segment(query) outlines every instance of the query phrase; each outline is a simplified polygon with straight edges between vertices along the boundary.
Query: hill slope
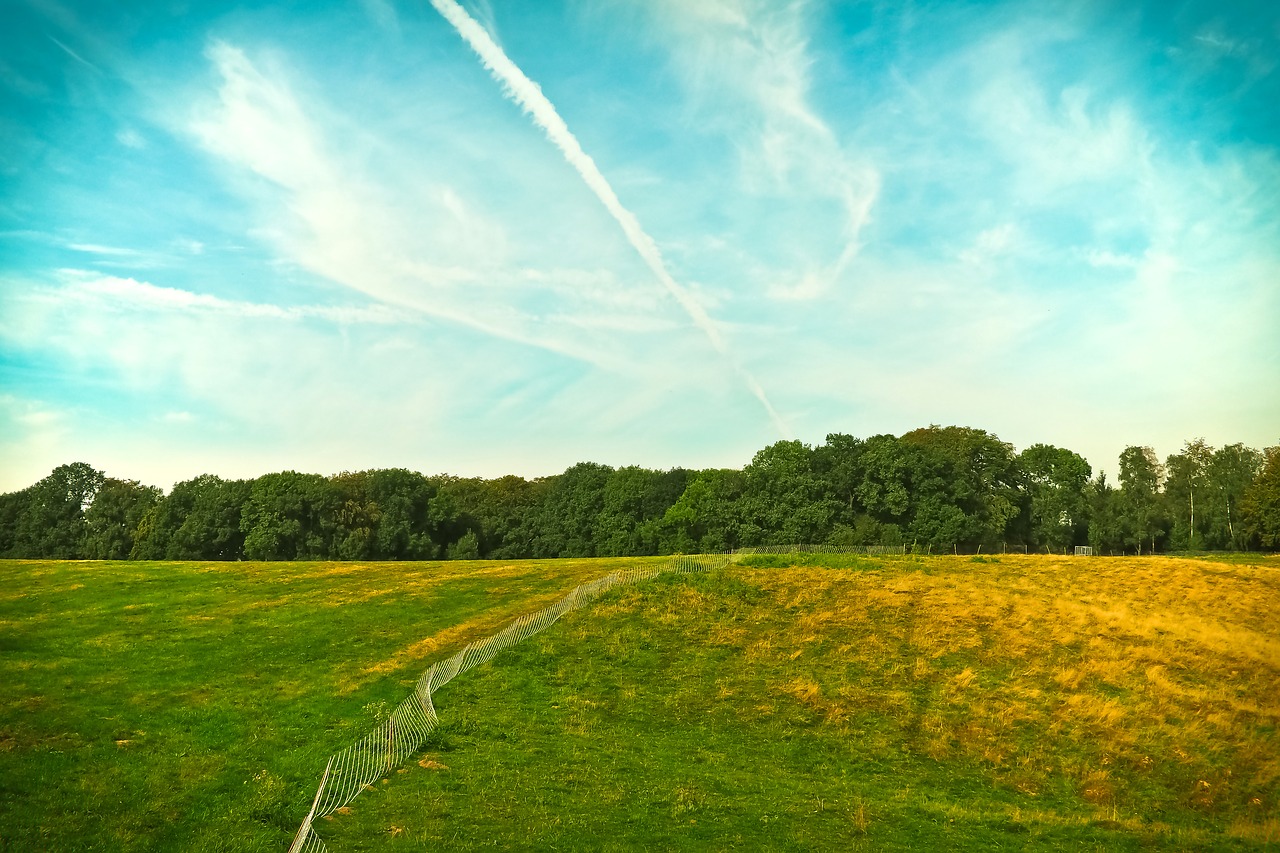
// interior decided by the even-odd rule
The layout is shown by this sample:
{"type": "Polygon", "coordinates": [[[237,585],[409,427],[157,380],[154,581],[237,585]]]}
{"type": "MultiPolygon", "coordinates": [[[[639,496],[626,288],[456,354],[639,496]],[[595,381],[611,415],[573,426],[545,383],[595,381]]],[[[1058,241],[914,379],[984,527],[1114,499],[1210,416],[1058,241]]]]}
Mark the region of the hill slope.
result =
{"type": "Polygon", "coordinates": [[[1280,795],[1280,572],[1268,567],[1165,558],[1083,559],[1036,557],[892,559],[809,557],[805,567],[741,566],[712,576],[667,578],[617,593],[453,683],[436,699],[443,725],[424,755],[321,829],[333,850],[436,849],[930,849],[1265,849],[1280,842],[1277,802],[1280,795]]]}

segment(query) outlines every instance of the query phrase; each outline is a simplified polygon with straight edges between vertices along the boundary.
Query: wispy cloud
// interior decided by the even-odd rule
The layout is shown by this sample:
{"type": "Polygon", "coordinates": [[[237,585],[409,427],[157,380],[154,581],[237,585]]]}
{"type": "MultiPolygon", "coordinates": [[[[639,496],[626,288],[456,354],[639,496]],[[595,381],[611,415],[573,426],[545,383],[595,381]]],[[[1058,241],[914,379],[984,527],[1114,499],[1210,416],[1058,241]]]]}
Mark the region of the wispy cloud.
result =
{"type": "Polygon", "coordinates": [[[143,253],[135,249],[120,247],[92,244],[70,243],[66,247],[75,251],[99,255],[104,255],[120,257],[137,257],[143,253]]]}
{"type": "Polygon", "coordinates": [[[101,69],[81,56],[61,41],[49,35],[49,40],[74,60],[98,74],[102,73],[101,69]]]}
{"type": "Polygon", "coordinates": [[[370,0],[323,9],[193,6],[187,15],[104,14],[86,0],[36,0],[17,6],[0,33],[0,81],[14,97],[0,288],[1,477],[37,453],[44,469],[79,458],[140,478],[163,457],[165,476],[385,464],[474,473],[551,473],[585,457],[618,464],[741,464],[781,430],[759,411],[766,399],[806,441],[952,421],[986,427],[1018,445],[1049,439],[1107,466],[1126,440],[1173,450],[1189,435],[1272,442],[1280,399],[1257,391],[1280,383],[1280,127],[1273,116],[1280,51],[1254,9],[1181,7],[1124,17],[1090,4],[868,4],[726,0],[580,0],[516,5],[464,0],[466,43],[431,7],[370,0]]]}
{"type": "Polygon", "coordinates": [[[138,131],[132,128],[125,128],[116,133],[116,140],[122,145],[130,149],[141,150],[147,148],[147,141],[138,131]]]}
{"type": "Polygon", "coordinates": [[[282,198],[271,203],[273,223],[261,232],[291,259],[308,270],[377,299],[491,335],[597,364],[621,364],[609,348],[547,325],[542,315],[523,311],[512,297],[510,272],[494,263],[501,256],[502,228],[473,209],[449,186],[411,187],[415,217],[433,223],[429,233],[395,214],[404,204],[393,187],[366,173],[359,162],[338,160],[325,136],[285,83],[266,75],[239,49],[217,41],[207,51],[223,79],[218,106],[195,121],[191,127],[208,150],[270,182],[282,198]]]}
{"type": "Polygon", "coordinates": [[[47,459],[65,458],[65,442],[70,431],[66,414],[37,399],[9,393],[0,393],[0,472],[0,490],[7,491],[21,489],[48,475],[47,459]]]}
{"type": "MultiPolygon", "coordinates": [[[[0,457],[33,463],[2,466],[8,488],[32,483],[57,462],[75,458],[162,486],[212,469],[229,476],[246,476],[287,467],[318,471],[394,466],[495,476],[515,471],[531,475],[554,473],[586,457],[617,464],[693,464],[701,458],[663,451],[703,417],[730,412],[739,419],[751,415],[730,397],[723,366],[702,360],[676,337],[669,357],[687,368],[660,385],[646,373],[583,371],[533,357],[522,346],[450,332],[416,314],[387,307],[280,306],[225,299],[139,281],[68,271],[62,286],[0,288],[0,312],[13,321],[0,327],[0,349],[11,354],[36,352],[60,373],[77,375],[89,367],[106,381],[103,401],[90,400],[82,389],[72,411],[57,403],[61,390],[53,384],[0,434],[0,457]],[[116,417],[100,411],[114,400],[126,411],[116,417]],[[667,407],[674,405],[687,417],[670,418],[667,407]],[[237,436],[240,446],[227,446],[226,436],[237,436]]],[[[740,443],[724,440],[714,449],[713,462],[742,464],[740,443]]],[[[613,327],[579,333],[631,336],[636,330],[613,327]]]]}
{"type": "Polygon", "coordinates": [[[972,245],[958,253],[959,260],[964,263],[978,265],[986,264],[1014,250],[1019,238],[1019,232],[1015,223],[1005,223],[983,230],[976,237],[972,245]]]}
{"type": "Polygon", "coordinates": [[[1135,269],[1140,263],[1140,259],[1131,255],[1121,254],[1106,250],[1088,249],[1081,253],[1087,263],[1092,267],[1103,268],[1135,269]]]}
{"type": "Polygon", "coordinates": [[[661,284],[705,335],[717,352],[731,360],[753,394],[759,401],[778,430],[785,436],[791,436],[790,429],[774,407],[763,388],[751,373],[734,359],[718,327],[702,306],[669,272],[655,241],[643,229],[634,215],[624,207],[611,186],[538,86],[515,65],[484,29],[455,0],[432,0],[432,4],[474,50],[484,65],[503,87],[504,93],[521,107],[544,132],[620,226],[629,242],[661,284]]]}
{"type": "MultiPolygon", "coordinates": [[[[809,48],[809,7],[800,3],[782,5],[751,0],[711,0],[694,4],[673,2],[648,5],[653,22],[708,126],[729,134],[739,155],[743,189],[775,200],[759,212],[766,221],[794,216],[820,199],[835,202],[839,211],[828,221],[838,223],[834,229],[820,216],[802,212],[800,219],[825,237],[798,260],[790,259],[786,267],[764,272],[769,294],[781,300],[805,301],[821,297],[838,281],[862,247],[862,236],[880,190],[880,174],[868,162],[848,150],[811,104],[811,69],[815,61],[809,48]]],[[[792,228],[782,227],[776,232],[781,239],[797,242],[792,228]]]]}
{"type": "Polygon", "coordinates": [[[368,306],[287,306],[231,300],[208,294],[200,294],[176,288],[158,286],[128,278],[100,276],[73,270],[62,271],[77,283],[67,292],[69,296],[97,300],[102,306],[128,307],[164,311],[180,311],[250,318],[255,317],[289,320],[315,319],[342,324],[406,325],[413,319],[383,304],[368,306]]]}
{"type": "Polygon", "coordinates": [[[360,4],[372,20],[381,28],[393,34],[400,34],[400,21],[394,5],[388,0],[360,0],[360,4]]]}

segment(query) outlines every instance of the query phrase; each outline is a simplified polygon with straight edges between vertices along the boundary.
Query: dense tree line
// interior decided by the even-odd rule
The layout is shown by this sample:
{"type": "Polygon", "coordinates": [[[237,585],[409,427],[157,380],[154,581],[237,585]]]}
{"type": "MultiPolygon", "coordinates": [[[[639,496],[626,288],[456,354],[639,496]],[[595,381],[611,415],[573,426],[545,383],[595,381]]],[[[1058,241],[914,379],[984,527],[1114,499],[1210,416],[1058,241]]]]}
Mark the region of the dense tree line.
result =
{"type": "Polygon", "coordinates": [[[1120,456],[1116,486],[1071,450],[1037,443],[1021,452],[982,429],[930,426],[898,437],[831,435],[818,447],[785,440],[762,449],[743,469],[655,470],[580,463],[555,476],[530,480],[515,476],[486,479],[426,475],[403,469],[346,472],[331,477],[287,471],[239,481],[204,475],[176,484],[168,495],[135,481],[110,478],[85,463],[65,464],[28,489],[0,496],[0,557],[35,558],[234,560],[391,560],[611,556],[722,551],[765,544],[906,545],[920,551],[1053,551],[1089,544],[1102,553],[1230,549],[1280,549],[1280,446],[1259,451],[1237,444],[1215,449],[1197,438],[1162,463],[1149,447],[1127,447],[1120,456]]]}

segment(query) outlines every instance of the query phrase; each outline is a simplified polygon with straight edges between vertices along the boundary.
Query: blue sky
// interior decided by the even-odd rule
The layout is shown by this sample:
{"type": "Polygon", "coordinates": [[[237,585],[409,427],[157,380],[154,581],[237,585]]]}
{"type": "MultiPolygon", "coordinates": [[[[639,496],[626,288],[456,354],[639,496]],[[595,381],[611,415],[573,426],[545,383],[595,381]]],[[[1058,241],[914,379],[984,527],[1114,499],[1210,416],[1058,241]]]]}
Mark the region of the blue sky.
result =
{"type": "Polygon", "coordinates": [[[543,476],[585,459],[615,465],[736,467],[780,437],[820,443],[830,431],[865,436],[939,423],[984,427],[1020,449],[1039,441],[1072,448],[1108,472],[1126,444],[1151,444],[1163,458],[1190,437],[1259,447],[1280,441],[1280,13],[1275,3],[851,3],[444,0],[248,4],[8,2],[0,10],[0,491],[21,488],[70,460],[164,487],[203,472],[240,477],[289,468],[322,473],[401,465],[430,473],[543,476]]]}

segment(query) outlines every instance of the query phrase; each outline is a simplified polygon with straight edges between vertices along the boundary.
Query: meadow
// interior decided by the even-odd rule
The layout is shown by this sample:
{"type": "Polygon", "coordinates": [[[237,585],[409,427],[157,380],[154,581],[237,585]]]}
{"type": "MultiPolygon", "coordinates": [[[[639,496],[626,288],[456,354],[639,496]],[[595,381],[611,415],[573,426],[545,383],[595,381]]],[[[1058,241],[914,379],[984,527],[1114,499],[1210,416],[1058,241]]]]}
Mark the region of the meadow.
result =
{"type": "MultiPolygon", "coordinates": [[[[319,828],[331,850],[492,849],[989,850],[1280,850],[1280,565],[1276,558],[867,557],[799,555],[758,557],[707,575],[671,575],[620,590],[452,682],[435,699],[442,724],[421,753],[319,828]]],[[[328,755],[359,737],[405,696],[424,666],[588,580],[637,561],[625,559],[396,565],[0,562],[0,850],[284,850],[305,813],[328,755]]]]}
{"type": "Polygon", "coordinates": [[[414,677],[430,662],[492,632],[529,609],[546,605],[576,585],[634,560],[534,561],[515,563],[175,563],[0,561],[0,850],[283,851],[306,813],[328,755],[364,734],[384,710],[404,698],[414,677]]]}

